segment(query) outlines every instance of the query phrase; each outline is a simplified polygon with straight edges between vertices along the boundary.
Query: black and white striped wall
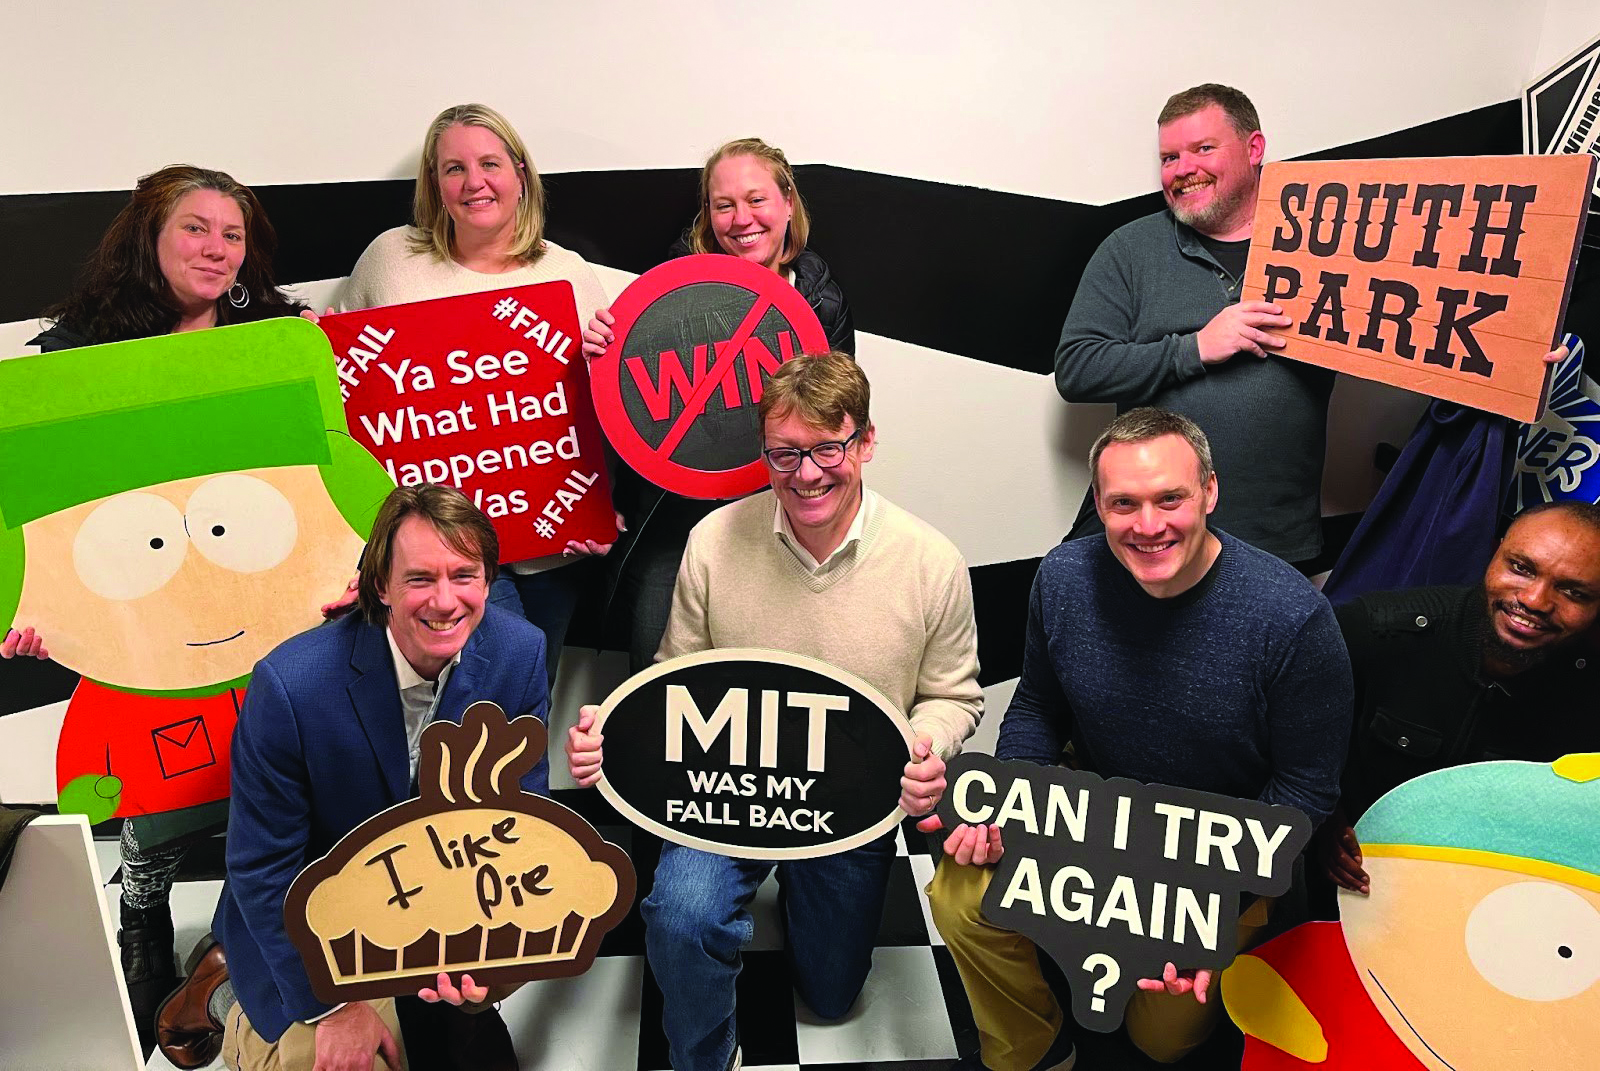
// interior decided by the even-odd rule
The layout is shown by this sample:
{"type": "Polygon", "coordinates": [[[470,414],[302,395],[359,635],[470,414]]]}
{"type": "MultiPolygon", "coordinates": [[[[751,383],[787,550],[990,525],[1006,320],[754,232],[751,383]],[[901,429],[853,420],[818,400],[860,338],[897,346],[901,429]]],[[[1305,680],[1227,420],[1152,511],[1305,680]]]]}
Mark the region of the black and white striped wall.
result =
{"type": "MultiPolygon", "coordinates": [[[[728,138],[758,134],[788,151],[815,219],[813,243],[846,287],[861,335],[858,354],[873,381],[881,447],[866,475],[876,488],[950,535],[971,562],[993,731],[1017,671],[1026,595],[1036,561],[1069,527],[1086,484],[1083,456],[1111,409],[1063,404],[1049,379],[1056,337],[1085,261],[1111,229],[1158,206],[1154,118],[1167,94],[1203,80],[1233,83],[1253,95],[1262,116],[1270,158],[1518,153],[1521,88],[1600,30],[1600,8],[1571,0],[1505,6],[1496,0],[1354,0],[1338,11],[1256,1],[1197,8],[1154,2],[816,0],[798,5],[634,1],[308,4],[198,8],[182,0],[117,5],[61,0],[7,13],[9,53],[0,80],[0,356],[22,353],[39,310],[62,293],[136,177],[176,160],[225,169],[257,189],[281,237],[277,275],[320,303],[374,235],[407,219],[419,136],[442,106],[477,99],[505,111],[523,135],[550,188],[550,236],[590,259],[613,294],[658,260],[693,213],[699,161],[728,138]]],[[[1421,403],[1399,391],[1342,381],[1332,409],[1325,513],[1359,512],[1376,488],[1373,444],[1403,439],[1421,403]]],[[[57,666],[0,663],[0,716],[41,740],[74,680],[57,666]]],[[[28,799],[50,781],[39,754],[0,745],[0,800],[28,799]]]]}

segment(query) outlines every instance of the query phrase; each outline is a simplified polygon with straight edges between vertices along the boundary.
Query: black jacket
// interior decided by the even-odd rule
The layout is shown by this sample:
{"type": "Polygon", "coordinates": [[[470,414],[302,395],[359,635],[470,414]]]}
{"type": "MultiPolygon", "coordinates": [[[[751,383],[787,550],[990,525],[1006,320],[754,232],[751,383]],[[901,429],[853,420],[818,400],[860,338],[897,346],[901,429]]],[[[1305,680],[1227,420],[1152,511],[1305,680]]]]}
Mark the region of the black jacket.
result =
{"type": "MultiPolygon", "coordinates": [[[[795,289],[806,299],[815,313],[826,335],[831,349],[853,355],[856,351],[855,333],[851,311],[842,290],[825,261],[812,250],[806,249],[789,265],[795,289]]],[[[691,251],[686,233],[674,243],[669,252],[671,258],[690,255],[691,251]]]]}
{"type": "Polygon", "coordinates": [[[1343,808],[1352,822],[1383,794],[1403,782],[1430,771],[1468,763],[1501,759],[1549,762],[1565,754],[1600,750],[1600,700],[1596,696],[1596,655],[1568,647],[1514,678],[1492,681],[1482,673],[1483,630],[1487,626],[1482,587],[1431,587],[1365,595],[1335,609],[1351,659],[1356,691],[1356,717],[1344,781],[1343,808]]]}

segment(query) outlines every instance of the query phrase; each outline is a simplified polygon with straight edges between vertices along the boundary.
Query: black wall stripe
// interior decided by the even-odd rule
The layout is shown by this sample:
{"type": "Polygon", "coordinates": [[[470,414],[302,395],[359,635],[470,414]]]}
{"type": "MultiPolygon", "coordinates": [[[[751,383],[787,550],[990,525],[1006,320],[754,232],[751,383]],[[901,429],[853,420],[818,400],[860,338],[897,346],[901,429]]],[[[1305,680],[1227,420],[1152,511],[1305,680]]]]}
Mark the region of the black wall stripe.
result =
{"type": "Polygon", "coordinates": [[[52,661],[40,661],[29,657],[0,662],[0,716],[11,714],[67,699],[79,680],[78,675],[52,661]]]}

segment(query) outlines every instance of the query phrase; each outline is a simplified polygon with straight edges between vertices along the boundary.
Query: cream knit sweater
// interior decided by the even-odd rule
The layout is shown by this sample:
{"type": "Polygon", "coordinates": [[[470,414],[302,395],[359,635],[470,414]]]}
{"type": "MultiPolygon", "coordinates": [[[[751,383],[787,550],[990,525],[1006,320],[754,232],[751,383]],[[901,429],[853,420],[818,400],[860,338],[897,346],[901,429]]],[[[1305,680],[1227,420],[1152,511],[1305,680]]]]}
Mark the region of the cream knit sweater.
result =
{"type": "Polygon", "coordinates": [[[573,283],[580,331],[598,308],[609,302],[593,270],[581,256],[546,239],[546,251],[534,264],[503,273],[480,273],[449,260],[441,262],[429,253],[413,253],[406,238],[414,229],[406,225],[385,231],[372,241],[357,262],[339,294],[339,307],[347,311],[462,295],[562,280],[573,283]]]}
{"type": "Polygon", "coordinates": [[[971,588],[965,561],[952,543],[929,525],[881,498],[850,558],[819,576],[812,576],[773,530],[776,506],[772,493],[760,493],[717,510],[694,527],[678,574],[668,626],[657,655],[658,660],[714,648],[767,647],[816,658],[868,681],[910,718],[913,733],[930,735],[937,754],[947,759],[955,755],[982,715],[983,695],[977,681],[978,664],[971,588]]]}

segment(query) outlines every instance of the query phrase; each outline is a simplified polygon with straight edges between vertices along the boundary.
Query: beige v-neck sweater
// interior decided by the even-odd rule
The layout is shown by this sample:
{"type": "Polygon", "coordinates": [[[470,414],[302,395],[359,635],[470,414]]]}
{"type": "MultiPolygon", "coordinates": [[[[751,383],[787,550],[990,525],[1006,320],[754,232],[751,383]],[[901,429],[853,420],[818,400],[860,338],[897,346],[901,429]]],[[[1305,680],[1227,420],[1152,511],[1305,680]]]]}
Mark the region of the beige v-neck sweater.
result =
{"type": "Polygon", "coordinates": [[[975,728],[983,710],[970,581],[965,561],[952,543],[932,527],[882,498],[848,559],[814,577],[773,530],[775,500],[768,491],[718,509],[693,529],[678,575],[669,622],[656,658],[660,660],[714,648],[767,647],[816,658],[868,681],[909,717],[914,733],[930,735],[937,754],[948,760],[975,728]]]}

